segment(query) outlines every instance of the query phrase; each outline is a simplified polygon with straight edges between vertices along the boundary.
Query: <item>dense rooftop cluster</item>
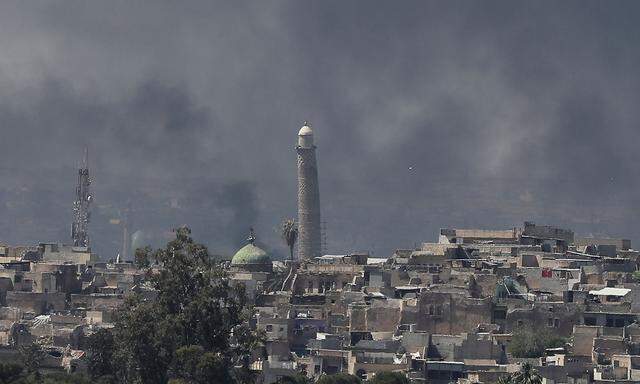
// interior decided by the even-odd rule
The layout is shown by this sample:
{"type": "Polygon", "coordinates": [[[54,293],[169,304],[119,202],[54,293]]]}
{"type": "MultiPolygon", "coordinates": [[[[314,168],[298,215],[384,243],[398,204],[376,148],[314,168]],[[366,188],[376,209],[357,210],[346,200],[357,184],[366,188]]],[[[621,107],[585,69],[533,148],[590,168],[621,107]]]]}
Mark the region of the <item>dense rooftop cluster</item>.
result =
{"type": "MultiPolygon", "coordinates": [[[[251,365],[259,383],[271,384],[288,376],[302,375],[313,381],[327,375],[347,373],[368,381],[380,372],[399,371],[414,383],[492,383],[530,366],[548,383],[636,382],[640,380],[640,277],[637,271],[640,252],[633,250],[629,240],[606,238],[579,238],[570,230],[527,223],[523,227],[506,230],[442,229],[436,243],[424,243],[417,249],[398,249],[390,258],[374,258],[366,254],[325,255],[302,261],[273,261],[255,242],[255,236],[226,264],[227,278],[233,286],[243,285],[254,311],[251,327],[264,333],[264,345],[253,353],[251,365]]],[[[154,301],[155,293],[146,280],[149,269],[139,269],[131,262],[100,262],[87,248],[48,244],[29,247],[0,246],[0,361],[20,361],[20,348],[37,343],[47,355],[40,365],[43,371],[87,371],[86,338],[100,330],[114,327],[114,317],[127,296],[135,293],[154,301]]],[[[163,265],[153,265],[151,270],[161,270],[163,265]]]]}

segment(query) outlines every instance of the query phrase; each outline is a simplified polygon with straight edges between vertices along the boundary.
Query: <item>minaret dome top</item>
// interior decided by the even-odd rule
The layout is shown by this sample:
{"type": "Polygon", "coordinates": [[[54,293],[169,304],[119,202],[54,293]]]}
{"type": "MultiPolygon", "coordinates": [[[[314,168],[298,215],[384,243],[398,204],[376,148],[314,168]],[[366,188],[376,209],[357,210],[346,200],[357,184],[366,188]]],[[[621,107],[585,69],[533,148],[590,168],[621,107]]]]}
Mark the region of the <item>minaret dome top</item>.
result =
{"type": "Polygon", "coordinates": [[[313,132],[311,127],[309,123],[305,121],[303,125],[299,131],[298,135],[300,136],[304,136],[313,135],[313,132]]]}
{"type": "Polygon", "coordinates": [[[303,147],[313,147],[313,131],[310,124],[309,123],[305,121],[301,129],[299,130],[298,135],[298,146],[303,147]]]}

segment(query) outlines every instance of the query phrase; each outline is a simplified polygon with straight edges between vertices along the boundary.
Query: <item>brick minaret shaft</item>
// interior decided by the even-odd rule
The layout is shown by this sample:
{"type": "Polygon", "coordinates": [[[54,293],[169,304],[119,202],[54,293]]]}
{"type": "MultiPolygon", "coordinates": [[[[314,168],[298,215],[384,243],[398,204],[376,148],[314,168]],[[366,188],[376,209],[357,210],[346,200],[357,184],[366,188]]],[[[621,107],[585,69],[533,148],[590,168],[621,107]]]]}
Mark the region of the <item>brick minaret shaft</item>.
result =
{"type": "Polygon", "coordinates": [[[298,259],[301,260],[309,259],[321,255],[320,199],[319,194],[318,175],[313,132],[309,124],[305,123],[298,133],[298,143],[296,147],[298,171],[298,226],[299,230],[298,241],[298,259]]]}

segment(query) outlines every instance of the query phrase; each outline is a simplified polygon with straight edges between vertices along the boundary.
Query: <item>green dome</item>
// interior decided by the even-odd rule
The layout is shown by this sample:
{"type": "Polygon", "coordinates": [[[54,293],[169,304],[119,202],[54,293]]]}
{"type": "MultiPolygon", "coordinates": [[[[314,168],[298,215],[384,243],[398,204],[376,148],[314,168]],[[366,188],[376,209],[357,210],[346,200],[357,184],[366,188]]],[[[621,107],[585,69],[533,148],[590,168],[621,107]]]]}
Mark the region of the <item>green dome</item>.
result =
{"type": "Polygon", "coordinates": [[[232,259],[231,264],[234,265],[258,264],[260,265],[271,264],[272,262],[270,258],[265,251],[251,243],[245,246],[236,252],[232,259]]]}

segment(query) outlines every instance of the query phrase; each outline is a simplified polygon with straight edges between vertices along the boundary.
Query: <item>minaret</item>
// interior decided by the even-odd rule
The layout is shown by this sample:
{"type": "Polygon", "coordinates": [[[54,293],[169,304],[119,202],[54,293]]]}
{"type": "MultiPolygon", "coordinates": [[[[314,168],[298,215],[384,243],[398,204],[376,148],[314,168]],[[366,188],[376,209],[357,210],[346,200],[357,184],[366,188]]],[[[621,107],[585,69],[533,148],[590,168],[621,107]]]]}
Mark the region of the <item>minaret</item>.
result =
{"type": "Polygon", "coordinates": [[[73,206],[74,220],[72,224],[72,232],[71,234],[74,246],[83,247],[89,247],[88,225],[90,218],[89,206],[91,202],[92,198],[89,187],[91,183],[88,166],[88,149],[85,147],[83,162],[82,166],[78,170],[78,183],[76,187],[76,197],[73,206]]]}
{"type": "Polygon", "coordinates": [[[306,121],[298,134],[298,143],[296,147],[298,171],[298,224],[299,228],[298,245],[298,259],[303,260],[312,258],[317,256],[321,256],[321,242],[320,209],[318,175],[313,132],[309,124],[306,121]]]}

